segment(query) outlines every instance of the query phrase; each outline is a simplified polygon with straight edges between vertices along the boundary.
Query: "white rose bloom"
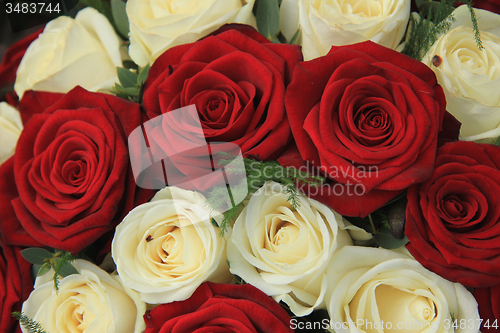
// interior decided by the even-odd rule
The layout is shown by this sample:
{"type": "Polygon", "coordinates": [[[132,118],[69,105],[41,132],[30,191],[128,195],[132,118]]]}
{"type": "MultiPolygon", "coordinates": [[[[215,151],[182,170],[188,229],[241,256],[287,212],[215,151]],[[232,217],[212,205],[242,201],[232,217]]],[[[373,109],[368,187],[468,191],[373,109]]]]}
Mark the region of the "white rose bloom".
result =
{"type": "Polygon", "coordinates": [[[130,42],[129,53],[131,57],[138,65],[143,66],[149,63],[151,64],[166,50],[177,45],[193,42],[214,31],[226,23],[235,23],[256,24],[252,11],[255,0],[168,0],[164,1],[146,0],[127,0],[126,10],[130,25],[130,42]]]}
{"type": "Polygon", "coordinates": [[[280,27],[284,36],[290,40],[300,26],[301,32],[300,43],[306,61],[327,54],[332,45],[338,46],[352,44],[368,40],[372,41],[392,49],[396,48],[405,34],[410,14],[410,0],[283,0],[280,9],[281,14],[280,27]]]}
{"type": "Polygon", "coordinates": [[[364,332],[368,333],[401,332],[415,333],[419,332],[434,333],[454,332],[459,333],[477,333],[479,329],[479,316],[476,301],[470,292],[460,284],[451,282],[426,269],[404,251],[394,251],[378,248],[346,246],[334,255],[329,265],[327,274],[328,278],[327,306],[330,317],[330,331],[338,333],[353,333],[364,332]]]}
{"type": "Polygon", "coordinates": [[[5,102],[0,102],[0,142],[2,143],[0,146],[0,165],[2,164],[14,154],[17,141],[23,128],[23,126],[20,115],[19,111],[5,102]]]}
{"type": "Polygon", "coordinates": [[[462,140],[474,141],[492,138],[500,136],[500,15],[484,10],[475,9],[481,39],[484,49],[479,50],[475,41],[470,14],[467,5],[462,5],[453,12],[456,19],[449,31],[437,40],[422,61],[428,65],[436,74],[439,84],[443,87],[447,102],[447,110],[457,118],[462,124],[460,136],[462,140]]]}
{"type": "Polygon", "coordinates": [[[64,93],[79,85],[88,90],[93,91],[110,89],[118,81],[116,67],[122,67],[122,52],[127,50],[119,50],[123,42],[117,35],[106,17],[93,8],[87,7],[78,12],[75,19],[67,16],[62,16],[50,21],[36,40],[31,43],[22,59],[17,72],[14,88],[20,99],[26,90],[38,90],[64,93]]]}
{"type": "Polygon", "coordinates": [[[151,202],[140,205],[133,209],[117,227],[112,243],[112,256],[124,285],[139,292],[143,301],[152,304],[158,304],[188,299],[200,284],[206,281],[226,283],[232,280],[226,260],[225,247],[225,239],[221,236],[219,228],[213,226],[212,219],[220,222],[221,215],[214,215],[207,206],[206,199],[202,194],[173,187],[167,187],[157,193],[151,202]]]}
{"type": "Polygon", "coordinates": [[[277,301],[284,301],[297,316],[303,316],[311,313],[314,309],[324,307],[324,297],[327,285],[326,270],[329,260],[335,251],[347,244],[353,244],[347,231],[339,229],[344,227],[342,217],[323,204],[302,195],[298,196],[300,206],[295,210],[287,199],[288,195],[282,185],[272,182],[268,182],[252,196],[248,204],[234,224],[232,238],[228,245],[228,258],[231,272],[271,296],[277,301]]]}
{"type": "MultiPolygon", "coordinates": [[[[35,280],[34,289],[27,300],[23,303],[22,312],[34,320],[40,323],[47,332],[69,333],[74,332],[109,333],[119,332],[128,333],[140,333],[144,331],[145,327],[143,316],[146,310],[146,305],[140,301],[138,293],[123,288],[117,275],[112,276],[97,266],[87,261],[79,259],[71,263],[81,273],[67,276],[60,280],[59,291],[55,292],[52,270],[35,280]]],[[[22,325],[22,332],[28,332],[22,325]]]]}

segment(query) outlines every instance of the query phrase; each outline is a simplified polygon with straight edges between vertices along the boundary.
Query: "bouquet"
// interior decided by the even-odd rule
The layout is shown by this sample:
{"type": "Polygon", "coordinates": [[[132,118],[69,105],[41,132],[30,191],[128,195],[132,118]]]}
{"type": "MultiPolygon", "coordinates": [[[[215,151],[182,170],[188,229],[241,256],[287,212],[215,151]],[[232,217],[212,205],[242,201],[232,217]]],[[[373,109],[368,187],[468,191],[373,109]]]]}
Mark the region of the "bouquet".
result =
{"type": "Polygon", "coordinates": [[[0,332],[48,333],[69,332],[103,333],[204,332],[460,332],[500,332],[500,120],[500,4],[495,0],[460,3],[452,0],[207,0],[203,1],[99,0],[32,2],[4,2],[11,37],[25,36],[8,47],[0,64],[0,332]]]}

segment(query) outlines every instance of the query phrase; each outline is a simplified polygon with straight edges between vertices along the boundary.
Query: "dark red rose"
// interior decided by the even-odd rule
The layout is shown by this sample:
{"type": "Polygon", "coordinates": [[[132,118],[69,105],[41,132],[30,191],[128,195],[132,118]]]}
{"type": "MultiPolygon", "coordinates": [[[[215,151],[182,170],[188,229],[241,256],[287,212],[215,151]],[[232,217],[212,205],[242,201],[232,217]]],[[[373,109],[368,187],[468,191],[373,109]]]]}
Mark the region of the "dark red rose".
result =
{"type": "Polygon", "coordinates": [[[419,185],[412,186],[408,191],[407,202],[405,233],[409,241],[406,248],[422,265],[449,280],[461,283],[466,286],[478,288],[491,286],[500,283],[500,196],[500,147],[461,141],[446,144],[438,150],[435,169],[430,179],[419,185]]]}
{"type": "Polygon", "coordinates": [[[480,329],[482,333],[500,333],[500,284],[497,285],[492,287],[486,288],[478,288],[474,290],[473,294],[476,299],[478,303],[478,308],[480,316],[482,320],[482,324],[480,329]]]}
{"type": "Polygon", "coordinates": [[[437,146],[437,138],[445,111],[445,99],[442,89],[437,83],[434,73],[424,64],[400,53],[369,41],[357,44],[332,48],[327,55],[310,61],[299,63],[295,68],[292,81],[286,92],[286,108],[297,149],[291,149],[280,157],[280,163],[298,167],[305,166],[326,173],[330,181],[315,193],[307,193],[312,197],[326,204],[343,215],[364,217],[383,205],[413,184],[424,181],[432,174],[437,146]]]}
{"type": "Polygon", "coordinates": [[[77,252],[92,243],[107,231],[111,230],[134,205],[134,201],[143,202],[148,199],[142,197],[143,192],[138,192],[131,173],[127,143],[127,135],[142,122],[139,105],[111,95],[89,92],[77,86],[66,95],[53,93],[28,91],[20,102],[19,107],[26,123],[17,144],[15,155],[0,167],[0,229],[7,244],[26,246],[37,246],[44,245],[73,252],[77,252]]]}
{"type": "Polygon", "coordinates": [[[144,315],[145,322],[147,327],[145,333],[190,332],[197,333],[238,332],[273,333],[294,332],[290,327],[290,317],[287,313],[278,303],[258,289],[248,284],[243,285],[217,284],[208,282],[199,286],[189,299],[160,305],[144,315]]]}
{"type": "Polygon", "coordinates": [[[34,33],[15,43],[8,48],[4,55],[1,63],[0,64],[0,101],[5,100],[4,95],[8,92],[13,91],[13,86],[15,82],[17,69],[19,66],[20,62],[26,51],[28,47],[38,36],[42,32],[44,28],[42,28],[34,33]]]}
{"type": "Polygon", "coordinates": [[[20,254],[20,248],[3,245],[0,239],[0,304],[2,304],[0,315],[0,333],[6,333],[21,332],[19,325],[11,313],[17,311],[21,311],[22,304],[28,297],[33,289],[33,281],[31,275],[31,264],[26,261],[20,254]]]}
{"type": "Polygon", "coordinates": [[[249,26],[231,25],[197,42],[171,48],[158,58],[150,69],[144,92],[143,106],[151,119],[161,115],[167,115],[157,132],[152,131],[148,138],[155,156],[172,156],[177,154],[177,158],[169,160],[173,165],[174,172],[169,171],[167,176],[169,184],[174,185],[190,179],[193,187],[203,191],[214,184],[209,180],[195,181],[200,177],[212,172],[212,166],[208,155],[216,155],[207,151],[206,142],[229,142],[240,148],[244,156],[264,160],[276,158],[292,139],[284,104],[285,88],[289,81],[295,64],[303,58],[299,46],[271,43],[249,26]],[[194,114],[186,111],[179,114],[172,112],[188,105],[195,105],[194,114]],[[192,116],[199,117],[198,126],[192,116]]]}

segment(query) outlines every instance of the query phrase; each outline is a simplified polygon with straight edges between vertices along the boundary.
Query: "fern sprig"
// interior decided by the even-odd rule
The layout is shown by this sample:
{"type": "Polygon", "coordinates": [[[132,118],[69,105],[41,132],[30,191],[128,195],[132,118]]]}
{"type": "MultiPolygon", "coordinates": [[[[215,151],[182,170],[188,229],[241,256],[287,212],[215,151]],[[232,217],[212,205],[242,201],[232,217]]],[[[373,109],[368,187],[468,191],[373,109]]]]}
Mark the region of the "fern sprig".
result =
{"type": "Polygon", "coordinates": [[[480,31],[478,25],[477,17],[475,11],[473,7],[472,8],[473,4],[471,0],[465,0],[471,16],[471,20],[473,28],[474,35],[475,37],[475,41],[479,50],[483,50],[484,48],[483,44],[482,43],[480,35],[480,31]]]}
{"type": "Polygon", "coordinates": [[[43,328],[41,324],[26,316],[24,313],[20,312],[13,312],[12,314],[20,323],[29,333],[47,333],[43,328]]]}

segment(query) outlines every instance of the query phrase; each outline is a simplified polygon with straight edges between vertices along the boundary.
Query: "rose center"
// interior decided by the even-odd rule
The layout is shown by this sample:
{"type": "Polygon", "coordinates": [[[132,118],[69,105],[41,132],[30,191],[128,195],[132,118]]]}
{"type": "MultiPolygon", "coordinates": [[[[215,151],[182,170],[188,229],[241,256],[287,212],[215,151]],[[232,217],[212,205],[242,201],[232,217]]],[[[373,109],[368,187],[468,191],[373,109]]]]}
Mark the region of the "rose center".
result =
{"type": "Polygon", "coordinates": [[[373,146],[378,145],[386,141],[388,137],[392,134],[392,123],[390,117],[384,110],[379,107],[363,106],[362,105],[354,115],[354,123],[356,136],[360,142],[368,146],[373,146]]]}
{"type": "Polygon", "coordinates": [[[85,179],[87,172],[87,162],[80,160],[70,160],[65,163],[62,168],[62,174],[65,175],[65,178],[68,184],[76,187],[82,184],[85,179]]]}

